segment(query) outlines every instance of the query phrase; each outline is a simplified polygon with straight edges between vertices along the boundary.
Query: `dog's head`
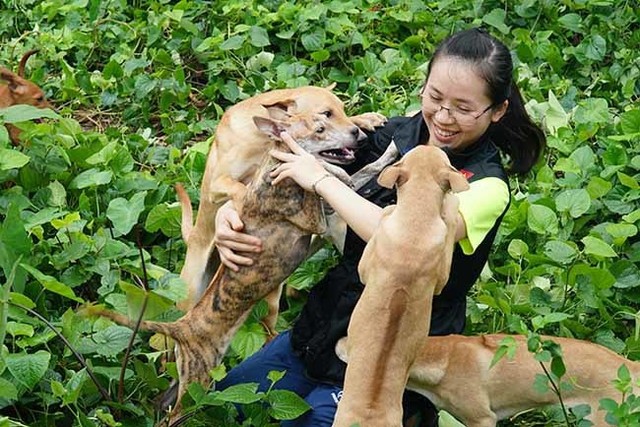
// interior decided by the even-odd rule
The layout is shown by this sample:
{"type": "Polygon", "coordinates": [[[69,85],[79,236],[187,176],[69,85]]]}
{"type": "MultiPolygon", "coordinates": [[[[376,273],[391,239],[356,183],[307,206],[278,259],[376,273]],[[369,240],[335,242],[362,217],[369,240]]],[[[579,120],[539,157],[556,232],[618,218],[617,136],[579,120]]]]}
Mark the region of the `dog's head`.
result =
{"type": "Polygon", "coordinates": [[[439,148],[432,146],[417,146],[397,162],[383,170],[377,179],[380,186],[387,188],[391,188],[395,185],[400,187],[410,180],[417,180],[417,182],[426,182],[429,180],[435,181],[443,191],[447,191],[460,192],[468,189],[469,185],[464,176],[452,166],[446,154],[439,148]]]}
{"type": "MultiPolygon", "coordinates": [[[[286,131],[308,152],[318,158],[333,164],[349,164],[355,159],[354,150],[361,130],[349,121],[350,125],[345,125],[340,118],[334,117],[333,113],[328,110],[321,113],[309,112],[293,113],[289,111],[300,108],[297,100],[286,100],[272,105],[264,106],[268,110],[269,117],[254,116],[253,120],[258,129],[273,139],[279,140],[281,132],[286,131]]],[[[345,111],[339,110],[343,116],[345,111]]]]}
{"type": "Polygon", "coordinates": [[[354,161],[353,151],[357,148],[358,142],[367,136],[351,121],[344,111],[344,105],[336,95],[331,92],[331,87],[327,88],[309,86],[295,89],[287,99],[280,100],[276,103],[265,105],[271,119],[286,122],[298,121],[302,118],[309,121],[308,127],[313,127],[317,135],[313,143],[309,144],[307,150],[315,156],[333,164],[348,164],[354,161]]]}
{"type": "Polygon", "coordinates": [[[50,108],[50,104],[46,101],[44,92],[35,84],[25,78],[24,73],[26,62],[38,50],[30,50],[24,54],[20,61],[17,74],[5,68],[0,68],[0,79],[6,82],[8,90],[8,99],[0,99],[0,106],[5,107],[22,104],[31,105],[40,108],[50,108]]]}

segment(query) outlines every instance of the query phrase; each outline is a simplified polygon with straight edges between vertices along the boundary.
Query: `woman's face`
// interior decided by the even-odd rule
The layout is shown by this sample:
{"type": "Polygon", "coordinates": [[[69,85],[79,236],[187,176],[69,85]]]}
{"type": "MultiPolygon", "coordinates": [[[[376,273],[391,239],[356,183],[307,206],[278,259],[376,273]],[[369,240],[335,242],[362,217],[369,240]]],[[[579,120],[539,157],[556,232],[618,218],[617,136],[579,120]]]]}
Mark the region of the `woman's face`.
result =
{"type": "Polygon", "coordinates": [[[429,144],[442,148],[447,148],[453,151],[461,151],[476,142],[485,132],[491,123],[499,121],[506,111],[508,101],[494,107],[488,95],[488,90],[486,82],[476,74],[472,63],[459,58],[444,56],[437,59],[433,64],[428,78],[422,91],[422,114],[429,130],[429,144]]]}

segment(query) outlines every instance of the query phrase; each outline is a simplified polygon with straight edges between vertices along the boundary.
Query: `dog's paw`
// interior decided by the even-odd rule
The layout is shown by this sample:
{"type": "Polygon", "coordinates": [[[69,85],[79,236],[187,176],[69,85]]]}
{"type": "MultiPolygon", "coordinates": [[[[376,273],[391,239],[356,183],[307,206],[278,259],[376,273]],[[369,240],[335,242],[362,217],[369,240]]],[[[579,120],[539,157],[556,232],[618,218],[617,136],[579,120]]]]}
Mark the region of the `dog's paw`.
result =
{"type": "Polygon", "coordinates": [[[373,131],[375,128],[383,126],[387,123],[387,119],[384,115],[374,112],[370,112],[359,115],[350,117],[350,119],[355,125],[361,129],[369,131],[373,131]]]}

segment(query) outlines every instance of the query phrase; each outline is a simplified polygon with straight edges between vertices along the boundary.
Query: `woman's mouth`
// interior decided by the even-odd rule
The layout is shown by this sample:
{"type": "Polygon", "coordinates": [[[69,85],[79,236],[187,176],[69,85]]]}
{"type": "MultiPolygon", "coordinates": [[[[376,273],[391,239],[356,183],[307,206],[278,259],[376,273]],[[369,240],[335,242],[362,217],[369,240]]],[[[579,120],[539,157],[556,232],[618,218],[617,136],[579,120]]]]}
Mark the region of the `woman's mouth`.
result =
{"type": "Polygon", "coordinates": [[[443,142],[449,142],[460,132],[456,131],[451,131],[440,128],[436,126],[433,126],[433,130],[435,135],[437,139],[443,142]]]}

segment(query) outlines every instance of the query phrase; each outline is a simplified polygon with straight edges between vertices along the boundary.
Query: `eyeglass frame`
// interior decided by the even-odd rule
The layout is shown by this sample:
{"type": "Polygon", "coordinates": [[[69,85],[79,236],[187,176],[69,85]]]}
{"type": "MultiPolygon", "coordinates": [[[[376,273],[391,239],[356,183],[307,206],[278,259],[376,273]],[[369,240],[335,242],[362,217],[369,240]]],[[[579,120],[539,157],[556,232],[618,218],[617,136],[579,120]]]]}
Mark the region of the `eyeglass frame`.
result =
{"type": "MultiPolygon", "coordinates": [[[[441,104],[434,103],[432,99],[427,101],[438,107],[433,112],[434,115],[443,110],[446,110],[449,116],[458,122],[459,118],[453,114],[460,114],[464,117],[470,117],[476,120],[486,113],[488,111],[497,105],[493,103],[488,106],[478,114],[474,116],[472,112],[466,113],[462,111],[454,109],[452,113],[452,108],[458,108],[456,107],[446,107],[441,104]]],[[[425,94],[426,85],[424,85],[420,92],[420,95],[424,100],[425,94]]]]}

